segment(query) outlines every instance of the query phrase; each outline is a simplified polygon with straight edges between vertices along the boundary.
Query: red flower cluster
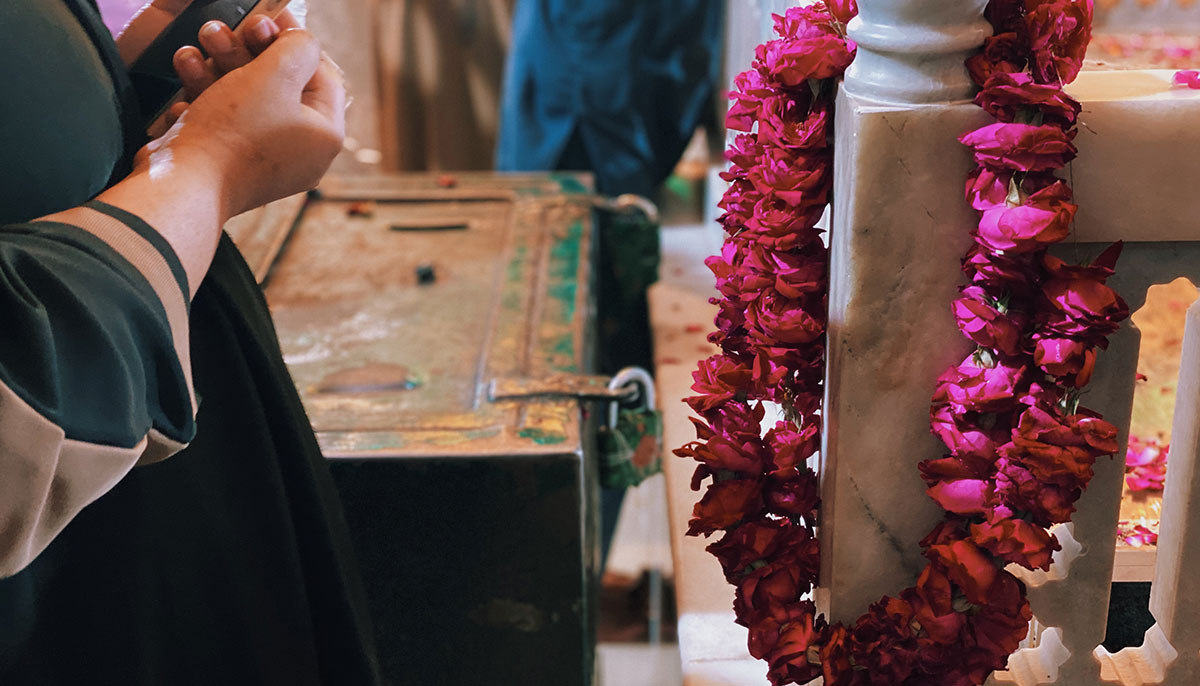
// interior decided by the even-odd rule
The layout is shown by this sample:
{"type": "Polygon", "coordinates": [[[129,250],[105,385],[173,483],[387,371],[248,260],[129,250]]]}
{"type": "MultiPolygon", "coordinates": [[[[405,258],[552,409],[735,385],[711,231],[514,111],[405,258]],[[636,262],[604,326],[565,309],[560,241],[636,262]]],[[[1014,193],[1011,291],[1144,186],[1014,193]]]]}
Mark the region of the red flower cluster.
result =
{"type": "Polygon", "coordinates": [[[997,32],[967,67],[983,89],[976,102],[999,121],[961,137],[980,164],[967,183],[968,200],[982,215],[962,268],[970,280],[952,306],[959,329],[979,347],[966,360],[942,374],[933,399],[930,424],[949,454],[920,464],[929,495],[946,510],[946,519],[921,542],[929,563],[915,586],[875,603],[854,624],[829,624],[807,597],[817,581],[819,554],[814,527],[819,503],[817,476],[806,464],[819,448],[829,259],[816,224],[828,203],[832,166],[829,137],[836,80],[854,57],[855,45],[845,37],[844,24],[858,10],[853,0],[825,0],[775,17],[778,38],[758,47],[753,68],[736,77],[727,128],[742,132],[731,147],[721,222],[728,234],[722,253],[707,260],[720,294],[713,340],[722,352],[700,363],[694,377],[697,440],[674,452],[697,461],[693,489],[712,479],[693,512],[689,535],[724,534],[709,546],[736,592],[736,620],[749,629],[749,652],[768,663],[768,677],[775,686],[823,677],[826,686],[981,685],[1018,647],[1032,618],[1024,587],[1004,565],[1047,570],[1059,545],[1046,528],[1069,519],[1099,457],[1117,451],[1115,428],[1078,405],[1078,390],[1090,379],[1096,354],[1129,310],[1105,283],[1120,251],[1118,244],[1087,266],[1071,266],[1047,254],[1047,248],[1069,236],[1076,209],[1068,185],[1053,174],[1072,159],[1079,106],[1060,87],[1077,73],[1090,32],[1091,0],[993,0],[986,13],[997,32]],[[762,433],[765,400],[783,404],[789,419],[762,433]]]}

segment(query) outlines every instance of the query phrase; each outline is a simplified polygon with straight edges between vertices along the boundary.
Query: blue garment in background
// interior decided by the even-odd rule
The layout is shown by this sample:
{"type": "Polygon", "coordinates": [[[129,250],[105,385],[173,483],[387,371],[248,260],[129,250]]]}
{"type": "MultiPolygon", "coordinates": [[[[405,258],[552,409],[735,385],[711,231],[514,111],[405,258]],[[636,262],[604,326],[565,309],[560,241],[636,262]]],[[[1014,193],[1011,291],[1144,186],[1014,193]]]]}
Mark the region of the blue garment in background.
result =
{"type": "Polygon", "coordinates": [[[702,118],[713,114],[712,96],[719,72],[724,3],[717,0],[518,0],[514,13],[513,38],[502,98],[496,167],[501,170],[518,171],[564,169],[594,171],[599,192],[612,195],[628,192],[648,196],[668,177],[702,118]]]}

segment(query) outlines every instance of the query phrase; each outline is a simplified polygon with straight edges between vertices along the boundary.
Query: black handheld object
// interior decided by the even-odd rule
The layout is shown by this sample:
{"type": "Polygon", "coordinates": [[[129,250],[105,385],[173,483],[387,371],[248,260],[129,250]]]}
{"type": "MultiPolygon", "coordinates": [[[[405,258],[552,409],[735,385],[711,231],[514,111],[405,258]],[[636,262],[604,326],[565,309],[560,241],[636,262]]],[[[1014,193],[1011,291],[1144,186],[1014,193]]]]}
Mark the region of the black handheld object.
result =
{"type": "Polygon", "coordinates": [[[197,36],[200,28],[209,21],[220,20],[234,30],[251,14],[264,13],[273,17],[287,4],[287,0],[195,0],[163,31],[129,67],[130,76],[138,101],[144,127],[149,128],[164,112],[183,86],[173,68],[173,55],[183,45],[198,45],[197,36]]]}

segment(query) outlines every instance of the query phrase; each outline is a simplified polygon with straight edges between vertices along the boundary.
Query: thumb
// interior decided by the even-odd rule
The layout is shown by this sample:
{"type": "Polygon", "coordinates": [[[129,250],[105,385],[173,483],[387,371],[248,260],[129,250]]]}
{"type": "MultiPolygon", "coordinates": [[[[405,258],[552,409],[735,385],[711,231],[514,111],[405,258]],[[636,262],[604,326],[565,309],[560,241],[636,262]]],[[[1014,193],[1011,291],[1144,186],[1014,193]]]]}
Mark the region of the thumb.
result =
{"type": "Polygon", "coordinates": [[[318,40],[310,33],[301,29],[288,29],[280,34],[278,38],[257,57],[243,67],[257,83],[258,88],[268,91],[279,91],[298,98],[317,70],[320,63],[321,48],[318,40]]]}

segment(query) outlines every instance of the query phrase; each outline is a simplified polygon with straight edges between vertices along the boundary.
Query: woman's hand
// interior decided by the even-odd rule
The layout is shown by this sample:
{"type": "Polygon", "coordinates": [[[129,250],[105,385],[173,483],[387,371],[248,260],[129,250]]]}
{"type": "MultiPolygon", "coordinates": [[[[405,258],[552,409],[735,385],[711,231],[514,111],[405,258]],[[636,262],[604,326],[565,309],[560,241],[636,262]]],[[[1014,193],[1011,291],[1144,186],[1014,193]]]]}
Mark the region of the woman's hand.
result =
{"type": "Polygon", "coordinates": [[[280,198],[314,187],[340,150],[344,136],[345,93],[340,72],[322,53],[318,41],[304,30],[291,29],[284,32],[256,58],[222,76],[204,90],[163,137],[150,143],[146,149],[147,162],[153,167],[155,159],[169,155],[181,161],[198,158],[222,171],[224,192],[231,216],[280,198]]]}
{"type": "Polygon", "coordinates": [[[253,58],[265,51],[282,30],[301,27],[289,11],[285,10],[274,20],[264,15],[256,15],[248,19],[236,35],[223,21],[211,21],[202,26],[197,37],[199,46],[185,45],[178,49],[173,58],[173,65],[183,85],[183,98],[171,106],[166,113],[166,127],[171,126],[186,109],[187,105],[223,75],[250,62],[253,58]]]}
{"type": "Polygon", "coordinates": [[[223,224],[231,217],[274,200],[314,188],[342,146],[344,135],[345,92],[340,72],[322,53],[318,41],[306,31],[294,29],[282,32],[262,54],[213,82],[186,110],[166,134],[150,143],[139,153],[133,174],[101,195],[99,199],[137,214],[161,232],[179,256],[192,284],[199,285],[210,262],[223,224]]]}

